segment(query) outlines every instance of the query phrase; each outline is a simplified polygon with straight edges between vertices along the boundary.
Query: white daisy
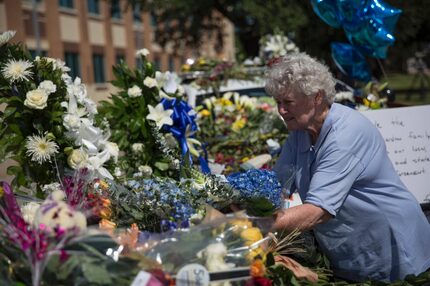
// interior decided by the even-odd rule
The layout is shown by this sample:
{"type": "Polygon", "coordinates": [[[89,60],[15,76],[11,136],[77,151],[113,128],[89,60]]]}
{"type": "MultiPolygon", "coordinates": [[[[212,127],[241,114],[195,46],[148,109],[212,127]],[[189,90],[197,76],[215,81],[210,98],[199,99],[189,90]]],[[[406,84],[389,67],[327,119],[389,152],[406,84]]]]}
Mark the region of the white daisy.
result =
{"type": "Polygon", "coordinates": [[[32,135],[34,136],[28,136],[26,144],[27,152],[26,152],[28,156],[31,156],[31,160],[37,162],[41,164],[46,161],[51,161],[51,156],[58,152],[58,145],[54,142],[49,139],[45,136],[32,135]]]}
{"type": "Polygon", "coordinates": [[[8,61],[8,63],[3,67],[2,72],[4,77],[12,83],[15,81],[26,80],[27,80],[31,77],[32,73],[29,69],[34,65],[30,62],[26,60],[18,60],[12,59],[8,61]]]}
{"type": "Polygon", "coordinates": [[[8,30],[10,31],[3,32],[0,36],[0,46],[1,46],[6,43],[12,38],[13,38],[16,33],[16,31],[14,31],[8,30]]]}
{"type": "Polygon", "coordinates": [[[173,121],[171,117],[170,117],[173,112],[173,110],[172,109],[164,110],[163,104],[159,103],[155,108],[153,106],[149,105],[148,104],[149,112],[151,112],[147,115],[146,119],[154,121],[159,129],[165,124],[168,125],[173,125],[173,121]]]}

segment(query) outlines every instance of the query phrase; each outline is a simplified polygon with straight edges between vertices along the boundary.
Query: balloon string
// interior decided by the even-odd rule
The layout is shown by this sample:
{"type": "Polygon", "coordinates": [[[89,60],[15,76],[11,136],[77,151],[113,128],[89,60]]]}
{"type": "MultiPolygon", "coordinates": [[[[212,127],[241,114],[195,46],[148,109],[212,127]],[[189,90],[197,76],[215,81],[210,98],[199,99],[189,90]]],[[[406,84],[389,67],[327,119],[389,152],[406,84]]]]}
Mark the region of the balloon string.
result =
{"type": "Polygon", "coordinates": [[[387,82],[387,75],[380,59],[378,58],[376,58],[376,59],[383,74],[385,82],[386,80],[387,82]]]}

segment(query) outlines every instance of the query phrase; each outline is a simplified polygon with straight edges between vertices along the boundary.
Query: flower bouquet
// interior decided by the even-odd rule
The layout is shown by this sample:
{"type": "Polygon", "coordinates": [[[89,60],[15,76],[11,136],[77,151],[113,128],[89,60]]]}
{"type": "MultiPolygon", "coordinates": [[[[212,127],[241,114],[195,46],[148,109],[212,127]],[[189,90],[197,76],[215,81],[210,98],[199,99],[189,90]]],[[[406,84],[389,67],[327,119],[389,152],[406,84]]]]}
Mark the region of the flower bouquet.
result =
{"type": "Polygon", "coordinates": [[[111,139],[117,143],[122,152],[118,162],[111,167],[115,177],[124,181],[138,171],[148,178],[153,174],[157,176],[165,176],[175,178],[179,178],[180,162],[182,158],[200,157],[200,142],[193,137],[197,129],[195,121],[195,113],[182,98],[184,93],[182,86],[178,84],[179,80],[175,74],[169,72],[163,73],[154,70],[154,66],[146,58],[148,51],[139,51],[138,55],[142,58],[143,65],[141,69],[131,69],[123,62],[113,68],[116,79],[111,83],[118,88],[118,92],[112,95],[109,101],[103,101],[100,105],[98,119],[100,123],[105,125],[107,130],[111,130],[111,139]]]}
{"type": "Polygon", "coordinates": [[[62,177],[67,169],[87,168],[94,177],[102,177],[113,178],[103,166],[110,158],[116,158],[119,151],[117,145],[108,140],[108,134],[103,133],[101,129],[94,125],[94,116],[97,112],[95,103],[87,96],[86,89],[79,78],[73,79],[67,74],[69,70],[62,61],[44,57],[31,58],[28,52],[19,44],[0,43],[0,103],[5,104],[5,109],[0,114],[2,125],[0,132],[0,163],[8,159],[14,160],[16,164],[8,168],[8,174],[14,176],[13,185],[18,186],[30,187],[34,183],[32,190],[37,192],[37,196],[43,197],[42,186],[57,180],[62,177]]]}

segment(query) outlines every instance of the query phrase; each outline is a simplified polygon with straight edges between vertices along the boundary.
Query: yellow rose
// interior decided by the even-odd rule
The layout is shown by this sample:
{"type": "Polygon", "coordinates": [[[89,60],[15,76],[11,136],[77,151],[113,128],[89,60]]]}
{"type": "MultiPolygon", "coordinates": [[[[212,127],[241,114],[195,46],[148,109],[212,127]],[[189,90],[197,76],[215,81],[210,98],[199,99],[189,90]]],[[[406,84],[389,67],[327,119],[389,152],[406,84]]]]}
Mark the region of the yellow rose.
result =
{"type": "Polygon", "coordinates": [[[26,98],[24,102],[24,105],[32,109],[44,109],[47,105],[48,95],[45,90],[40,89],[37,89],[29,91],[26,94],[26,98]]]}
{"type": "Polygon", "coordinates": [[[211,113],[207,109],[203,109],[203,110],[199,112],[199,115],[203,117],[211,116],[210,115],[211,113]]]}
{"type": "Polygon", "coordinates": [[[241,232],[241,231],[245,229],[252,228],[252,222],[245,218],[238,218],[230,221],[230,224],[234,226],[236,226],[237,230],[241,232]]]}
{"type": "Polygon", "coordinates": [[[83,151],[79,149],[74,149],[68,157],[67,161],[69,166],[73,169],[77,169],[83,166],[86,162],[88,158],[88,155],[83,151]]]}
{"type": "Polygon", "coordinates": [[[245,229],[241,232],[240,237],[245,240],[245,245],[250,245],[264,238],[259,228],[253,227],[245,229]]]}
{"type": "Polygon", "coordinates": [[[232,124],[232,130],[236,132],[240,131],[246,124],[246,120],[243,118],[241,118],[237,120],[232,124]]]}
{"type": "Polygon", "coordinates": [[[251,264],[250,269],[251,278],[252,277],[262,277],[264,276],[266,271],[265,266],[262,260],[261,259],[257,259],[251,264]]]}
{"type": "Polygon", "coordinates": [[[255,259],[260,257],[262,260],[264,262],[266,258],[266,254],[264,250],[260,247],[253,249],[246,255],[246,259],[250,262],[253,262],[255,259]]]}

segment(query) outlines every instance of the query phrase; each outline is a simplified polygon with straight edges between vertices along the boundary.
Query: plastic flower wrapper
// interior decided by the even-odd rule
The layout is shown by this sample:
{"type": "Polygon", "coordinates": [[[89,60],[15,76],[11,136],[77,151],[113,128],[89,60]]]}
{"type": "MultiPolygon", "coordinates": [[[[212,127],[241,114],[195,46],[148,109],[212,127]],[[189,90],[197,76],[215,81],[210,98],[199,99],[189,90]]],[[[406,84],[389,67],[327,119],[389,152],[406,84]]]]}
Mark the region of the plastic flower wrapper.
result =
{"type": "Polygon", "coordinates": [[[257,256],[263,260],[267,252],[265,250],[269,237],[264,237],[262,230],[258,227],[256,222],[263,218],[249,218],[243,215],[231,216],[225,216],[218,212],[212,209],[201,224],[187,229],[178,229],[174,231],[159,234],[141,233],[138,242],[138,249],[144,252],[146,256],[154,259],[163,266],[163,270],[173,275],[179,271],[185,264],[196,263],[202,265],[210,272],[228,271],[234,268],[243,267],[248,267],[257,256]],[[211,215],[213,211],[217,215],[211,215]]]}

